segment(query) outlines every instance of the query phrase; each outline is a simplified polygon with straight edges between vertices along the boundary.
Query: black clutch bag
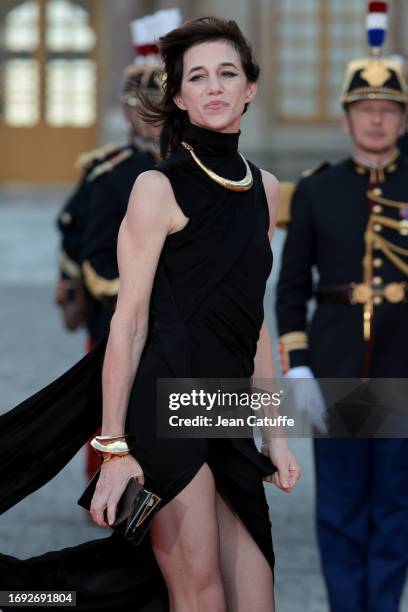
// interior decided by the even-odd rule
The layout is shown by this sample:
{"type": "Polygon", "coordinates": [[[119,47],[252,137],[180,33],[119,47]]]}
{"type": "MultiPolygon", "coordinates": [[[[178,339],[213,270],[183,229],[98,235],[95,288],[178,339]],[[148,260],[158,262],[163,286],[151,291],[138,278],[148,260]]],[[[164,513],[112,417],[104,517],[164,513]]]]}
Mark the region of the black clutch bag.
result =
{"type": "MultiPolygon", "coordinates": [[[[140,544],[147,531],[155,513],[160,507],[162,499],[152,492],[144,488],[135,477],[130,478],[117,506],[115,520],[111,527],[128,541],[136,545],[140,544]]],[[[89,511],[91,503],[99,476],[101,468],[99,468],[94,475],[77,503],[82,507],[89,511]]],[[[103,515],[107,523],[106,509],[103,515]]]]}

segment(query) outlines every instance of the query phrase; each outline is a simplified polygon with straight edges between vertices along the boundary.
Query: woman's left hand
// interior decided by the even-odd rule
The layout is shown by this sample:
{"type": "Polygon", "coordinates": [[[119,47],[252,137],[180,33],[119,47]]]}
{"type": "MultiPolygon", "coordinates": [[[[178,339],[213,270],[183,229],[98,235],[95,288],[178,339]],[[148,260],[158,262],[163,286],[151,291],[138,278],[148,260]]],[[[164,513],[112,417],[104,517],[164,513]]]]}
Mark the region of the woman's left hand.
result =
{"type": "Polygon", "coordinates": [[[287,493],[291,492],[302,473],[301,469],[298,464],[294,456],[287,445],[287,439],[277,437],[272,439],[269,443],[263,443],[261,449],[261,453],[270,458],[271,462],[278,470],[272,474],[265,476],[263,480],[274,484],[279,488],[287,493]]]}

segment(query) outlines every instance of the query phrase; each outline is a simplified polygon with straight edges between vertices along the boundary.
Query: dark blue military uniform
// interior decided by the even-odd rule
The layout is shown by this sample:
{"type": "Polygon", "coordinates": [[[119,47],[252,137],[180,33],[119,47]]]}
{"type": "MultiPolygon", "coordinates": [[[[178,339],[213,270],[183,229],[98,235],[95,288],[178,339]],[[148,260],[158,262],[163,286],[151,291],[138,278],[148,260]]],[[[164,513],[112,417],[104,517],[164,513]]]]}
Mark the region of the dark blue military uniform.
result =
{"type": "Polygon", "coordinates": [[[107,145],[81,155],[78,161],[78,165],[82,171],[81,178],[78,184],[64,205],[57,218],[57,226],[61,236],[59,254],[59,280],[56,291],[56,300],[61,308],[65,325],[69,330],[73,331],[82,326],[86,328],[92,340],[92,327],[94,322],[100,315],[101,307],[84,288],[81,267],[83,234],[86,209],[90,200],[93,186],[92,176],[98,172],[98,168],[105,165],[111,158],[117,156],[123,147],[116,145],[107,145]]]}
{"type": "Polygon", "coordinates": [[[102,159],[93,160],[85,170],[81,181],[59,215],[57,223],[62,235],[59,259],[61,276],[64,280],[69,293],[66,299],[78,302],[78,308],[82,307],[82,323],[86,326],[92,346],[107,334],[113,312],[118,288],[118,270],[116,257],[117,237],[119,227],[125,213],[133,184],[140,173],[153,167],[156,159],[152,152],[144,150],[132,144],[121,147],[111,151],[102,159]]]}
{"type": "Polygon", "coordinates": [[[103,338],[109,330],[109,324],[115,308],[119,284],[119,276],[117,258],[117,243],[119,228],[127,209],[130,194],[135,181],[139,174],[150,169],[155,165],[157,158],[151,150],[141,150],[132,145],[121,151],[118,156],[111,159],[104,168],[96,168],[95,177],[90,177],[92,181],[92,188],[84,216],[82,237],[81,258],[81,265],[85,287],[100,307],[98,318],[94,319],[92,326],[92,336],[95,342],[103,338]]]}
{"type": "Polygon", "coordinates": [[[407,131],[399,140],[399,141],[398,145],[401,152],[404,157],[408,157],[408,133],[407,131]]]}
{"type": "MultiPolygon", "coordinates": [[[[277,313],[279,332],[284,343],[288,339],[288,366],[309,365],[316,378],[408,377],[408,361],[406,357],[408,342],[408,227],[408,161],[399,156],[375,170],[350,158],[333,166],[324,165],[316,172],[300,181],[293,197],[277,292],[277,313]],[[364,329],[365,296],[357,292],[368,273],[372,294],[372,317],[369,329],[364,329]],[[307,303],[314,295],[317,299],[317,306],[310,323],[307,319],[307,303]],[[317,287],[312,276],[313,269],[318,271],[317,287]]],[[[317,529],[323,569],[333,612],[396,612],[406,575],[408,560],[408,439],[314,439],[317,493],[317,529]]]]}

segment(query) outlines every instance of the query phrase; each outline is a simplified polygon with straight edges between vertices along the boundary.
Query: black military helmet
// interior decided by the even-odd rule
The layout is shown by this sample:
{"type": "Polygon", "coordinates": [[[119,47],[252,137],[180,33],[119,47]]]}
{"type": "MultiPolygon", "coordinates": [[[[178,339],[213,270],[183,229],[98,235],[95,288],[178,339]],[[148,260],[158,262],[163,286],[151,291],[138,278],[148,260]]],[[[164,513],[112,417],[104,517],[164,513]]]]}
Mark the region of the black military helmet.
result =
{"type": "Polygon", "coordinates": [[[341,102],[344,106],[352,102],[363,99],[379,99],[390,100],[405,104],[408,104],[408,92],[407,83],[401,63],[395,60],[387,58],[381,58],[369,57],[352,61],[348,64],[347,68],[341,96],[341,102]]]}

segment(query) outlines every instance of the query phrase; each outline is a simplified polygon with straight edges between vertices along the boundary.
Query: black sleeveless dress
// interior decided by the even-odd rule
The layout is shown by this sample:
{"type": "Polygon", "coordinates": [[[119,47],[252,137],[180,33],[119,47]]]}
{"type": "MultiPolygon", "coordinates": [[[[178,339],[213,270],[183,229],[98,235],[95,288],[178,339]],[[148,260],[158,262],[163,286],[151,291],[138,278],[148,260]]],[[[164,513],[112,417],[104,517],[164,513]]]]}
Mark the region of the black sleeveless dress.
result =
{"type": "MultiPolygon", "coordinates": [[[[144,471],[146,487],[158,493],[166,504],[190,482],[203,464],[207,463],[215,477],[216,485],[239,516],[273,569],[274,561],[269,515],[262,478],[276,469],[266,457],[258,452],[253,439],[243,438],[158,438],[156,431],[156,383],[158,377],[169,378],[249,378],[253,373],[257,341],[264,316],[263,304],[266,282],[271,270],[272,256],[268,235],[269,213],[260,170],[251,163],[254,185],[247,192],[234,192],[217,185],[199,167],[181,145],[171,156],[155,168],[169,178],[177,201],[189,221],[183,229],[168,236],[162,250],[152,290],[148,338],[134,380],[127,412],[126,431],[135,435],[136,442],[132,452],[144,471]]],[[[56,380],[0,418],[0,511],[4,511],[51,479],[74,455],[102,422],[101,374],[106,340],[56,380]]],[[[24,560],[0,554],[0,589],[76,590],[78,610],[168,611],[167,592],[147,536],[139,547],[126,543],[114,533],[109,537],[24,560]]],[[[187,123],[182,135],[205,164],[220,175],[233,180],[241,179],[246,171],[237,151],[240,133],[226,134],[212,131],[187,123]]]]}

